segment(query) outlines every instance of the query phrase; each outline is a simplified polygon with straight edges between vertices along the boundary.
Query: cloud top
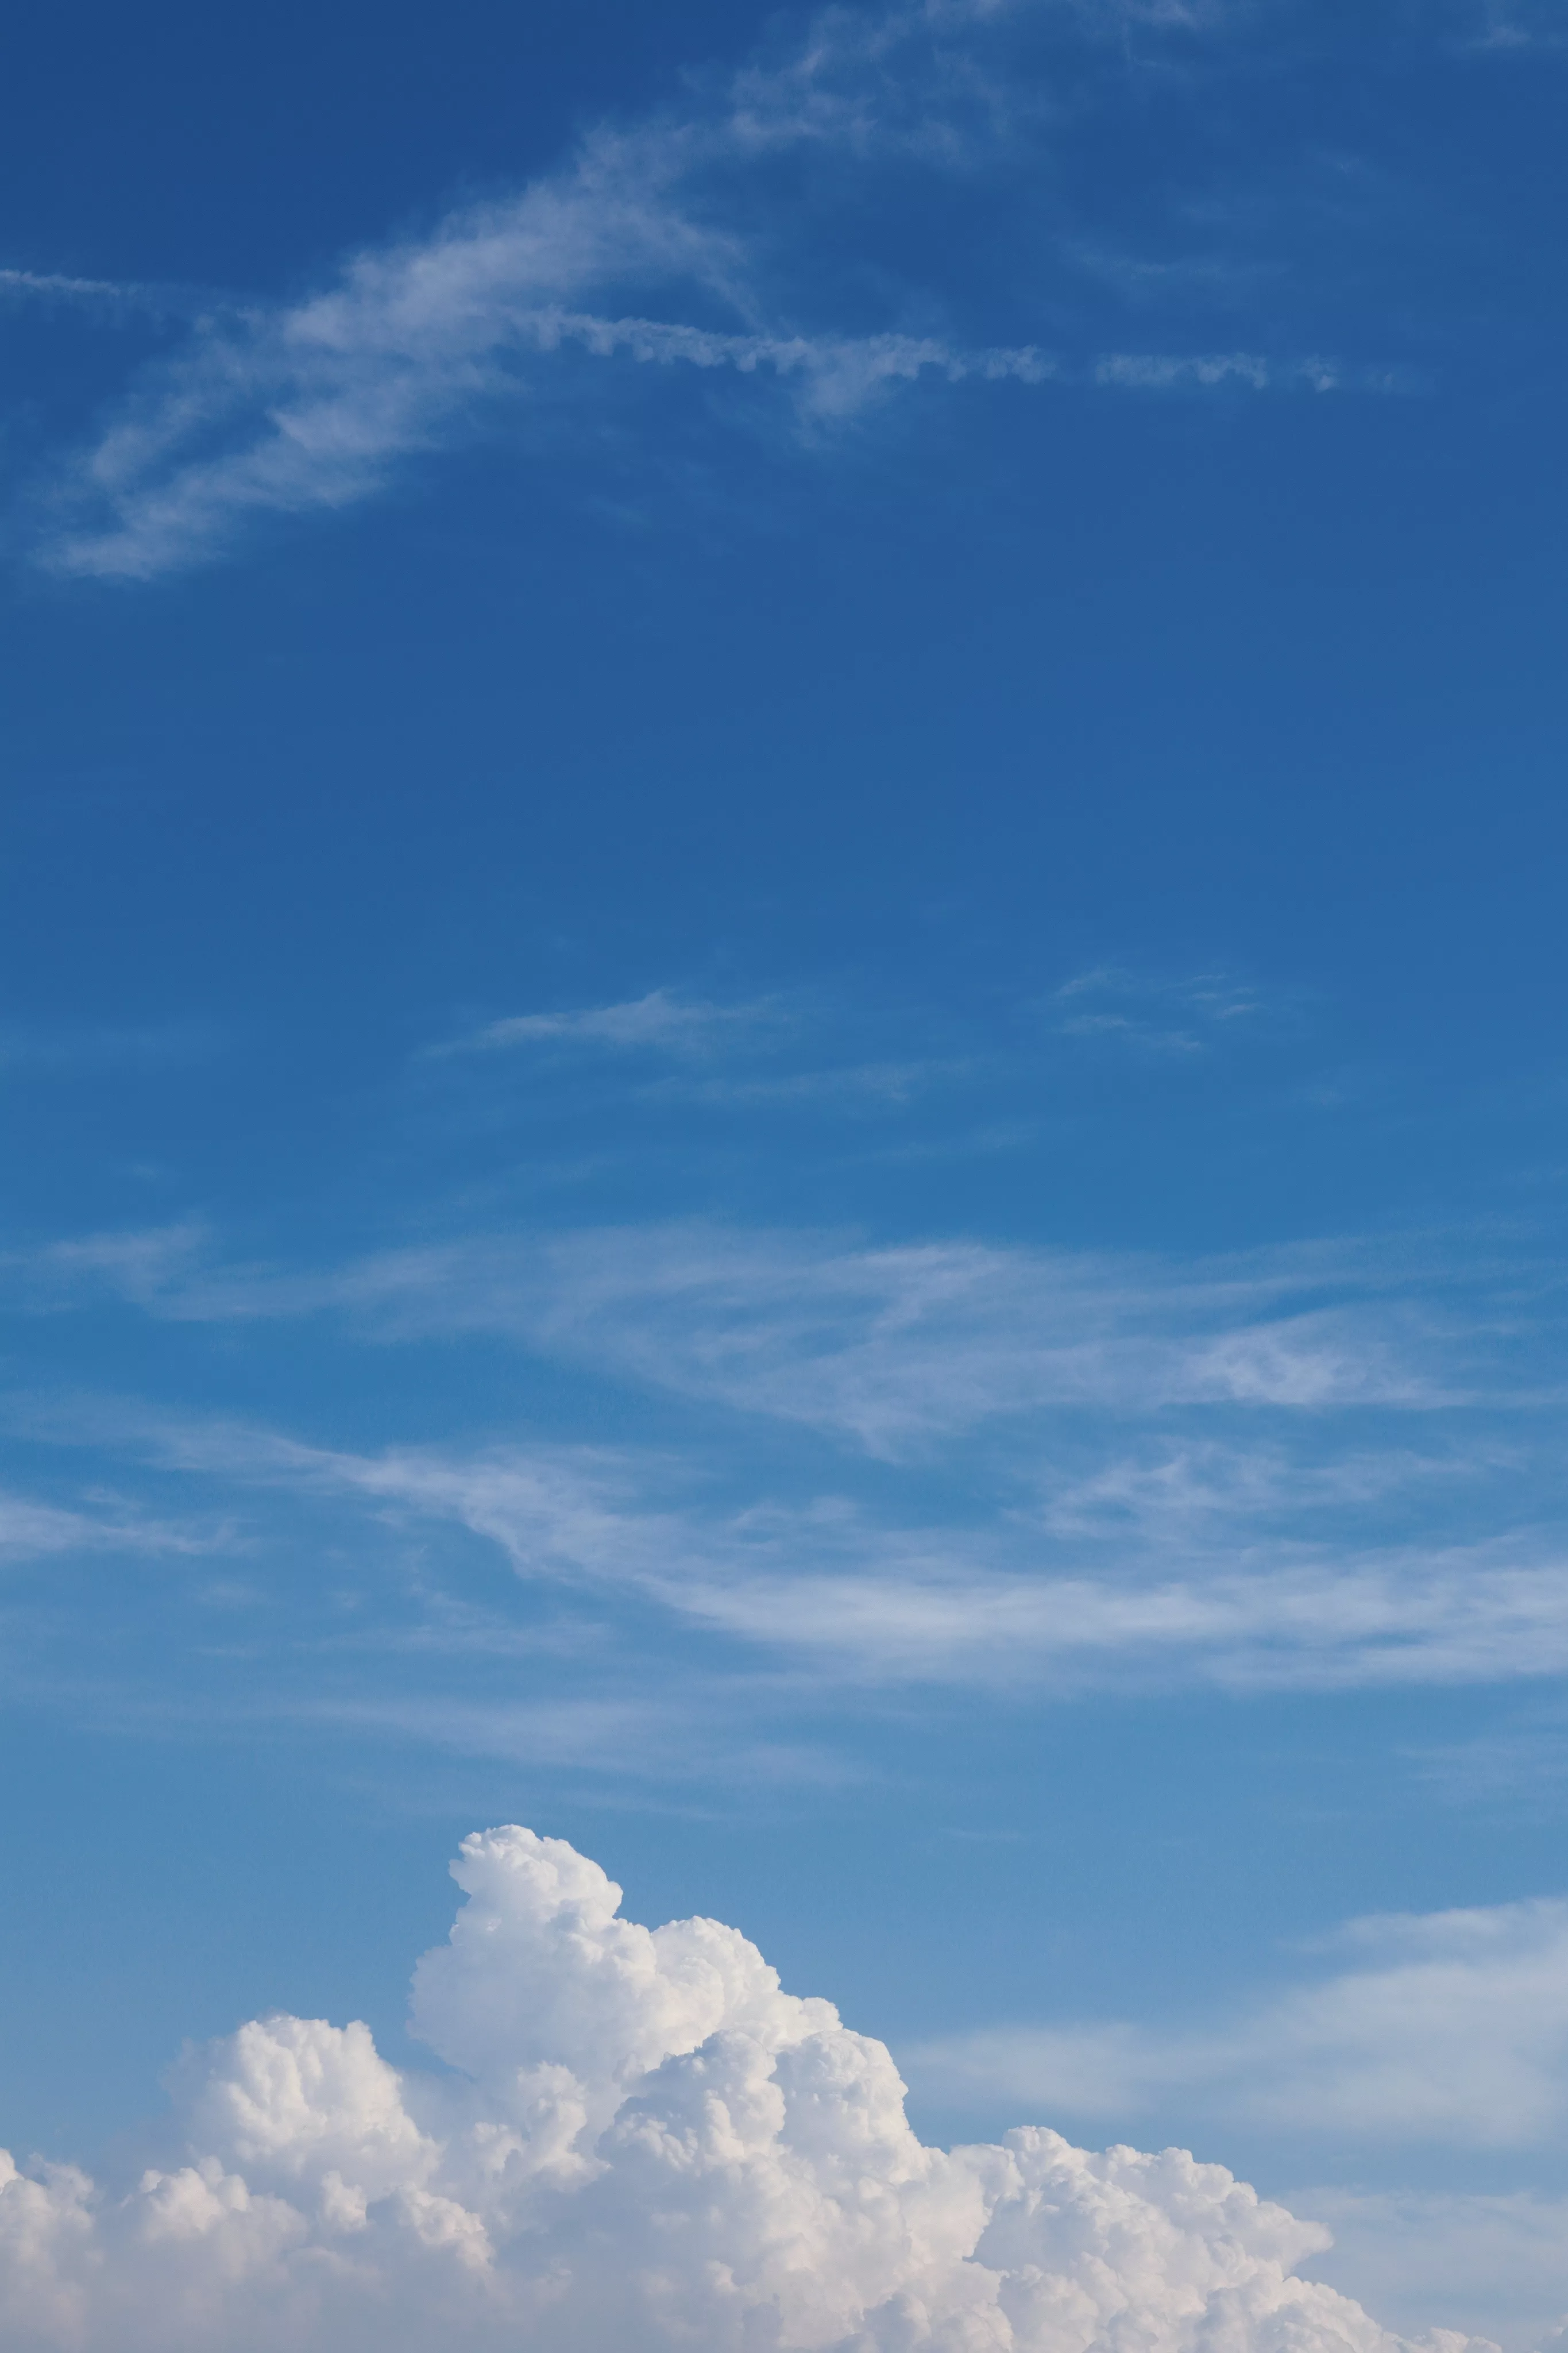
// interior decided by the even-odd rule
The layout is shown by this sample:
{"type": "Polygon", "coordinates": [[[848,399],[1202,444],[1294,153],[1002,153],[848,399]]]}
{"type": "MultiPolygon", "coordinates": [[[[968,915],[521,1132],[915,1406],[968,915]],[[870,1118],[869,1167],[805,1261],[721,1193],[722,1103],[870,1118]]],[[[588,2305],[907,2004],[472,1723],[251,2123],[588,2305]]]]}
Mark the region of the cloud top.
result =
{"type": "Polygon", "coordinates": [[[789,1996],[758,1950],[733,1928],[699,1918],[649,1930],[619,1916],[620,1889],[565,1842],[510,1826],[467,1839],[454,1871],[468,1897],[447,1946],[426,1957],[415,1976],[414,2026],[451,2073],[400,2075],[378,2054],[368,2029],[274,2015],[185,2058],[174,2084],[188,2148],[118,2197],[70,2166],[21,2169],[0,2153],[0,2290],[16,2353],[249,2348],[529,2347],[538,2353],[679,2346],[711,2353],[1084,2353],[1222,2346],[1238,2353],[1397,2353],[1402,2344],[1337,2292],[1296,2274],[1328,2235],[1183,2152],[1086,2154],[1041,2127],[950,2153],[921,2144],[904,2115],[903,2087],[883,2044],[847,2029],[829,2002],[789,1996]]]}

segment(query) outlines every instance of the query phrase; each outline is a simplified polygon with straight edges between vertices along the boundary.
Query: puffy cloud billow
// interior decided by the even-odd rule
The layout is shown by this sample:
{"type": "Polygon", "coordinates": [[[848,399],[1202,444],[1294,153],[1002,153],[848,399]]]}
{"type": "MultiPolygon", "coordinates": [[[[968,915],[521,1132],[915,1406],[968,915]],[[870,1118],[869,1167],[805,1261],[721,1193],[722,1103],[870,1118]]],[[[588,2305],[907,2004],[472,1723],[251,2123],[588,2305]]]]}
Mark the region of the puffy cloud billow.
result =
{"type": "MultiPolygon", "coordinates": [[[[626,2353],[677,2346],[695,2353],[1396,2353],[1401,2345],[1352,2302],[1294,2272],[1328,2237],[1185,2152],[1086,2154],[1040,2127],[950,2153],[921,2144],[905,2117],[902,2085],[884,2046],[846,2028],[828,2001],[788,1996],[758,1951],[732,1927],[698,1918],[647,1930],[618,1917],[619,1888],[565,1842],[510,1827],[469,1838],[453,1871],[468,1897],[448,1941],[416,1969],[412,2023],[448,2072],[394,2071],[366,2029],[274,2014],[184,2059],[174,2084],[187,2153],[120,2194],[70,2167],[17,2167],[0,2151],[0,2306],[6,2353],[179,2353],[182,2348],[461,2353],[500,2347],[558,2353],[626,2353]]],[[[1439,2335],[1441,2353],[1481,2342],[1439,2335]]]]}

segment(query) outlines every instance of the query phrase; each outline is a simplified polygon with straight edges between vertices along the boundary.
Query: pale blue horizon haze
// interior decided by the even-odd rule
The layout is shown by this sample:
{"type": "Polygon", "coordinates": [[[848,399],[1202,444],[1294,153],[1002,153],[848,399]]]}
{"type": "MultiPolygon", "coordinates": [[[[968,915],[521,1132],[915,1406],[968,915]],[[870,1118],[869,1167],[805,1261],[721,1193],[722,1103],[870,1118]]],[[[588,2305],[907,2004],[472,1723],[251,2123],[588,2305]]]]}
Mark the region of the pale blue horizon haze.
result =
{"type": "MultiPolygon", "coordinates": [[[[1531,2353],[1568,2314],[1568,1305],[1563,801],[1568,10],[1539,0],[900,0],[808,13],[588,0],[223,13],[73,0],[17,29],[0,106],[5,802],[3,1687],[0,2147],[92,2172],[102,2212],[198,2140],[178,2055],[261,2016],[365,2022],[393,2068],[485,2071],[409,1968],[447,1935],[458,1841],[515,1822],[603,1864],[637,1922],[711,1915],[894,2055],[921,2142],[945,2148],[1043,2124],[1085,2147],[1188,2148],[1333,2233],[1301,2266],[1405,2335],[1452,2328],[1531,2353]]],[[[1066,2337],[950,2334],[858,2287],[838,2318],[669,2321],[671,2344],[1025,2347],[1066,2337]]],[[[200,2311],[190,2343],[313,2345],[301,2271],[200,2311]]],[[[42,2288],[0,2345],[141,2344],[141,2255],[80,2339],[42,2288]]],[[[426,2156],[400,2214],[469,2211],[426,2156]]],[[[549,2346],[625,2343],[600,2316],[549,2346]]]]}

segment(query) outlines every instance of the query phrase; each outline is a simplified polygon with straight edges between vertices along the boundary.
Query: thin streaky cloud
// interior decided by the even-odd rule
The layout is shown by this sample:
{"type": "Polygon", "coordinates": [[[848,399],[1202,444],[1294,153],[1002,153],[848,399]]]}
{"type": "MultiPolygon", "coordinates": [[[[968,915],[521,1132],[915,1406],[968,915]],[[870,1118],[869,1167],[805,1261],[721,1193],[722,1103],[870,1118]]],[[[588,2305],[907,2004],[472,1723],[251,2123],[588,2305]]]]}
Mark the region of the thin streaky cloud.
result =
{"type": "Polygon", "coordinates": [[[1568,1665],[1568,1567],[1561,1558],[1542,1569],[1492,1569],[1470,1557],[1420,1556],[1408,1562],[1270,1559],[1266,1554],[1157,1584],[1106,1578],[989,1574],[979,1564],[967,1575],[951,1556],[931,1575],[898,1577],[890,1564],[882,1573],[689,1580],[667,1597],[687,1614],[752,1642],[789,1648],[855,1680],[1065,1694],[1110,1689],[1215,1688],[1238,1693],[1465,1686],[1560,1675],[1568,1665]]]}
{"type": "Polygon", "coordinates": [[[816,1238],[697,1227],[640,1229],[405,1255],[368,1262],[343,1277],[342,1303],[395,1328],[510,1329],[531,1346],[584,1359],[642,1382],[843,1434],[889,1457],[926,1437],[1055,1407],[1226,1402],[1315,1409],[1355,1402],[1417,1407],[1454,1394],[1434,1366],[1430,1327],[1406,1306],[1327,1303],[1313,1283],[1292,1299],[1289,1284],[1170,1276],[1152,1266],[961,1243],[855,1248],[816,1238]]]}
{"type": "Polygon", "coordinates": [[[66,273],[0,267],[0,297],[84,309],[111,325],[138,315],[163,320],[184,319],[210,322],[243,308],[235,299],[216,290],[169,283],[91,279],[66,273]]]}
{"type": "Polygon", "coordinates": [[[1568,2243],[1568,2197],[1531,2191],[1422,2191],[1405,2188],[1384,2190],[1316,2184],[1285,2193],[1289,2210],[1325,2225],[1332,2232],[1333,2252],[1312,2260],[1311,2270],[1412,2336],[1427,2327],[1433,2309],[1442,2309],[1451,2327],[1500,2338],[1516,2352],[1563,2346],[1563,2249],[1568,2243]]]}
{"type": "MultiPolygon", "coordinates": [[[[1026,1519],[1005,1514],[982,1525],[905,1523],[840,1494],[721,1505],[701,1497],[701,1467],[643,1451],[516,1445],[471,1453],[404,1447],[359,1455],[243,1425],[162,1419],[120,1409],[100,1419],[97,1434],[162,1466],[241,1489],[270,1487],[357,1500],[374,1521],[460,1528],[497,1547],[525,1583],[552,1585],[589,1600],[632,1593],[675,1620],[803,1665],[826,1682],[1058,1691],[1194,1683],[1241,1691],[1506,1683],[1568,1669],[1568,1572],[1563,1547],[1530,1531],[1480,1544],[1346,1546],[1265,1535],[1244,1500],[1228,1524],[1196,1536],[1178,1522],[1109,1549],[1054,1543],[1026,1519]]],[[[93,1417],[79,1410],[58,1434],[78,1443],[93,1417]]]]}
{"type": "Polygon", "coordinates": [[[1480,2149],[1531,2148],[1554,2142],[1568,2120],[1568,1903],[1553,1898],[1429,1915],[1368,1918],[1348,1924],[1342,1942],[1363,1957],[1356,1967],[1291,1988],[1224,2023],[1157,2033],[1122,2021],[1000,2027],[929,2042],[901,2054],[902,2063],[921,2090],[955,2102],[1026,2097],[1048,2113],[1121,2119],[1168,2108],[1300,2136],[1480,2149]]]}
{"type": "Polygon", "coordinates": [[[149,1518],[134,1511],[108,1514],[68,1508],[0,1490],[0,1559],[12,1565],[69,1555],[109,1553],[152,1555],[195,1555],[226,1549],[226,1538],[210,1531],[149,1518]]]}
{"type": "Polygon", "coordinates": [[[757,1107],[822,1103],[846,1104],[853,1110],[881,1110],[909,1104],[934,1089],[973,1076],[973,1060],[927,1059],[831,1064],[765,1077],[718,1076],[695,1078],[681,1076],[661,1079],[642,1092],[644,1100],[669,1097],[691,1103],[757,1107]]]}
{"type": "Polygon", "coordinates": [[[104,1292],[155,1313],[210,1261],[213,1236],[196,1220],[177,1220],[162,1226],[97,1233],[50,1241],[33,1250],[14,1250],[0,1255],[0,1274],[16,1302],[35,1312],[62,1312],[104,1292]]]}
{"type": "Polygon", "coordinates": [[[498,1018],[468,1035],[428,1050],[437,1056],[489,1053],[541,1045],[578,1045],[631,1050],[656,1049],[682,1053],[705,1053],[733,1039],[739,1040],[784,1026],[789,1018],[775,1001],[764,999],[732,1006],[690,997],[659,987],[637,999],[553,1012],[537,1012],[498,1018]]]}
{"type": "MultiPolygon", "coordinates": [[[[1357,373],[1315,358],[1286,363],[1245,351],[1061,358],[1031,343],[988,346],[884,324],[858,332],[805,326],[779,283],[784,223],[764,240],[732,226],[751,209],[715,189],[792,150],[832,147],[862,166],[879,155],[971,172],[1007,153],[1021,107],[1013,77],[970,56],[963,45],[1029,12],[951,5],[819,16],[794,53],[692,90],[689,111],[590,133],[564,165],[508,199],[452,211],[428,237],[360,251],[320,291],[289,306],[257,301],[199,323],[188,344],[137,379],[117,419],[56,486],[36,554],[57,573],[138,580],[220,556],[248,522],[342,509],[376,494],[409,459],[479,431],[545,391],[544,371],[567,345],[600,359],[769,375],[784,385],[806,438],[859,415],[892,387],[933,375],[952,384],[1074,382],[1140,390],[1355,385],[1357,373]]],[[[1129,28],[1192,28],[1196,13],[1128,7],[1058,13],[1058,22],[1109,58],[1129,28]]]]}
{"type": "Polygon", "coordinates": [[[0,290],[19,294],[123,300],[142,290],[113,281],[85,279],[59,273],[39,272],[13,268],[0,268],[0,290]]]}
{"type": "Polygon", "coordinates": [[[1102,1039],[1178,1059],[1205,1054],[1230,1028],[1285,1010],[1284,1003],[1267,1003],[1259,991],[1222,972],[1166,978],[1114,965],[1100,965],[1071,977],[1053,991],[1054,1028],[1058,1035],[1081,1039],[1102,1039]]]}
{"type": "Polygon", "coordinates": [[[948,1242],[868,1246],[834,1237],[694,1224],[491,1236],[392,1250],[322,1271],[222,1265],[190,1225],[86,1238],[13,1258],[5,1270],[12,1294],[39,1310],[59,1310],[109,1293],[166,1321],[221,1324],[332,1314],[353,1334],[382,1342],[487,1333],[641,1386],[817,1430],[891,1461],[929,1440],[1060,1409],[1138,1411],[1226,1405],[1319,1414],[1352,1407],[1416,1411],[1529,1397],[1516,1368],[1497,1358],[1483,1305],[1442,1310],[1417,1298],[1419,1267],[1349,1244],[1319,1251],[1286,1250],[1179,1268],[1157,1260],[948,1242]]]}
{"type": "Polygon", "coordinates": [[[1263,1008],[1260,991],[1222,972],[1207,972],[1175,977],[1162,977],[1119,965],[1100,965],[1076,975],[1060,984],[1052,994],[1058,1002],[1107,996],[1171,1002],[1201,1011],[1214,1019],[1230,1019],[1258,1012],[1263,1008]]]}
{"type": "Polygon", "coordinates": [[[1540,48],[1551,50],[1568,47],[1568,24],[1558,0],[1460,0],[1457,12],[1462,39],[1472,48],[1507,52],[1540,48]]]}
{"type": "Polygon", "coordinates": [[[278,321],[271,333],[256,323],[191,355],[206,385],[173,385],[157,415],[111,430],[84,466],[72,493],[78,504],[104,501],[117,518],[107,532],[64,532],[43,544],[45,566],[68,575],[142,580],[212,556],[225,533],[263,512],[287,515],[341,509],[383,490],[394,465],[477,427],[481,411],[525,399],[532,387],[510,362],[574,343],[596,358],[770,374],[795,388],[803,426],[847,422],[887,390],[930,375],[951,384],[1046,385],[1085,380],[1104,386],[1151,390],[1246,381],[1255,392],[1309,379],[1321,391],[1340,384],[1315,362],[1288,368],[1248,356],[1121,355],[1079,369],[1033,346],[967,349],[942,339],[882,332],[857,337],[722,334],[674,322],[510,311],[502,301],[487,324],[468,316],[453,331],[448,349],[416,337],[401,350],[372,328],[361,351],[344,351],[329,336],[311,350],[310,319],[278,321]],[[267,428],[227,456],[165,465],[179,441],[220,428],[225,411],[253,406],[268,395],[267,428]]]}
{"type": "Polygon", "coordinates": [[[1062,374],[1058,361],[1033,346],[965,350],[940,338],[889,333],[850,337],[719,333],[673,322],[644,319],[603,319],[560,311],[544,311],[525,325],[546,352],[564,342],[576,342],[595,356],[612,358],[624,352],[635,361],[669,364],[679,361],[701,368],[730,367],[745,375],[765,367],[783,378],[800,376],[807,382],[807,408],[820,416],[851,413],[879,386],[933,372],[952,383],[973,380],[1041,385],[1062,374]]]}

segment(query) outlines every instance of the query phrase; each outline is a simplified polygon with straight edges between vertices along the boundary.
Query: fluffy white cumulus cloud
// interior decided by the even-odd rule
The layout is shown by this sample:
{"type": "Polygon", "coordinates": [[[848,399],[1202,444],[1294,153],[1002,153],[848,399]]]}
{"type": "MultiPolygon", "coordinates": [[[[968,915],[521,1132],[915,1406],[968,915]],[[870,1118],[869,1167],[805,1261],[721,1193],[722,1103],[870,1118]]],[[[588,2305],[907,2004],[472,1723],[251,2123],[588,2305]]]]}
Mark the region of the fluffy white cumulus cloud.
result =
{"type": "MultiPolygon", "coordinates": [[[[126,2190],[102,2189],[75,2168],[0,2164],[0,2298],[6,2353],[179,2353],[179,2348],[529,2348],[552,2353],[683,2347],[700,2353],[1395,2353],[1402,2345],[1344,2296],[1294,2272],[1328,2235],[1183,2152],[1087,2154],[1039,2127],[951,2153],[921,2145],[906,2120],[902,2085],[884,2046],[846,2028],[829,2002],[788,1996],[762,1956],[735,1929],[698,1918],[648,1931],[618,1916],[619,1889],[566,1843],[510,1827],[468,1839],[454,1872],[468,1898],[447,1946],[425,1957],[415,1977],[414,2027],[447,2071],[399,2074],[380,2057],[368,2029],[274,2015],[185,2058],[175,2083],[188,2149],[126,2190]]],[[[1440,2337],[1440,2353],[1480,2341],[1440,2337]]]]}

